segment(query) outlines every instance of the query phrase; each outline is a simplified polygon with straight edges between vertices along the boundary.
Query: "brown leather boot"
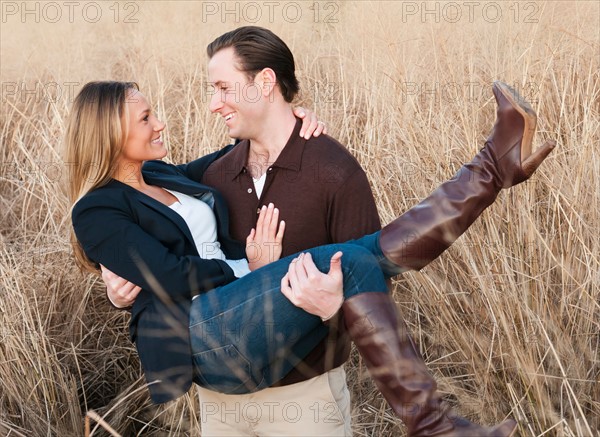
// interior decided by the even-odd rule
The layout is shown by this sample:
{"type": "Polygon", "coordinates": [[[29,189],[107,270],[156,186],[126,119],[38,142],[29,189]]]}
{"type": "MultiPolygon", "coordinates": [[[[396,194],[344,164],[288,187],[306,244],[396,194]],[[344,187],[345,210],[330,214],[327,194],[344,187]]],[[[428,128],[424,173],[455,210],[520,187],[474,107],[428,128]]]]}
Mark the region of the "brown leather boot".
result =
{"type": "Polygon", "coordinates": [[[401,268],[396,273],[412,269],[419,270],[436,258],[456,240],[496,198],[501,189],[516,185],[528,179],[553,149],[556,143],[549,141],[531,155],[531,144],[536,125],[536,114],[528,103],[512,88],[502,82],[494,82],[493,90],[498,106],[496,123],[485,145],[470,163],[464,165],[454,177],[437,188],[430,196],[382,229],[379,239],[380,246],[386,258],[401,268]]]}
{"type": "Polygon", "coordinates": [[[468,437],[509,437],[517,427],[515,421],[508,420],[492,428],[479,426],[463,418],[453,415],[449,407],[441,398],[436,383],[411,339],[406,326],[399,314],[395,302],[388,294],[379,292],[358,294],[346,300],[343,305],[343,317],[350,336],[364,360],[370,373],[381,393],[395,412],[407,426],[409,436],[468,437]]]}

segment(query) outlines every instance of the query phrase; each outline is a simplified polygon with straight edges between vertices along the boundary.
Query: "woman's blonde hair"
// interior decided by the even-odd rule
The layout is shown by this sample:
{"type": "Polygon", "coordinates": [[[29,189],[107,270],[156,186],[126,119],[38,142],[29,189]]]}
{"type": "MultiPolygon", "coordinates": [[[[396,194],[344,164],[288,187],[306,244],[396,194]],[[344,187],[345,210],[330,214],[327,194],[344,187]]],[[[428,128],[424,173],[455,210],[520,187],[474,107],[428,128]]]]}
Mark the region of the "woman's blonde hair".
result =
{"type": "MultiPolygon", "coordinates": [[[[115,174],[117,162],[124,142],[127,136],[128,116],[126,100],[130,91],[139,89],[137,84],[133,82],[100,81],[87,83],[76,96],[67,122],[65,142],[66,146],[66,159],[68,170],[68,192],[72,206],[87,193],[108,183],[115,174]]],[[[97,266],[89,260],[72,232],[71,241],[77,263],[86,270],[97,271],[97,266]]]]}

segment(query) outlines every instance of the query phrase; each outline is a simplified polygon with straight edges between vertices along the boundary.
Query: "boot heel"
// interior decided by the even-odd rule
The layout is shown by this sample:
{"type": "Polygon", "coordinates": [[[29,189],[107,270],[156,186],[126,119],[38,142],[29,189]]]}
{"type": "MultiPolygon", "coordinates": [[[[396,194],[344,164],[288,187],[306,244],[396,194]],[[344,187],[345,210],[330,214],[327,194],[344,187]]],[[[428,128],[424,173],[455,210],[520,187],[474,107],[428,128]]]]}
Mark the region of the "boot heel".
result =
{"type": "Polygon", "coordinates": [[[524,173],[528,177],[532,175],[542,162],[552,151],[556,147],[556,143],[552,140],[547,140],[544,145],[540,147],[532,154],[522,162],[522,169],[524,173]]]}

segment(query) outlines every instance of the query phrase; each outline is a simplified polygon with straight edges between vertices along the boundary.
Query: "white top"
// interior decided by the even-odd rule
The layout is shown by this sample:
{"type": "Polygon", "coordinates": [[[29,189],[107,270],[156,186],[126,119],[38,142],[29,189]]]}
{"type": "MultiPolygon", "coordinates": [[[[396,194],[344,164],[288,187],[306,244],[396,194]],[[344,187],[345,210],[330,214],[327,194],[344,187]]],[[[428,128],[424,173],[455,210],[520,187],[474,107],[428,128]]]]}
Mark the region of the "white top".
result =
{"type": "Polygon", "coordinates": [[[236,277],[240,278],[250,272],[247,259],[231,260],[227,259],[225,255],[221,249],[220,244],[217,240],[217,224],[216,219],[211,207],[203,201],[191,196],[171,190],[167,190],[176,197],[178,201],[169,206],[184,219],[189,228],[200,257],[206,259],[219,259],[225,261],[232,269],[236,277]]]}
{"type": "Polygon", "coordinates": [[[260,199],[265,183],[266,179],[266,171],[265,173],[264,173],[257,179],[253,178],[253,180],[255,188],[255,192],[258,198],[260,199]]]}

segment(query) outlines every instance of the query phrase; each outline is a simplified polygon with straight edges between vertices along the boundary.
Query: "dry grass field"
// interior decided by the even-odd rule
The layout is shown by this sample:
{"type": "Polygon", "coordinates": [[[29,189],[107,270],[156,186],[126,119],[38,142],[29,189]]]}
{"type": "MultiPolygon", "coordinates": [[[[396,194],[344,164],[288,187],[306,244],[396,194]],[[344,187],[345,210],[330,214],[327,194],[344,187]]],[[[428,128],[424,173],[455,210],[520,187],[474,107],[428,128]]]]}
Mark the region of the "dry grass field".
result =
{"type": "MultiPolygon", "coordinates": [[[[194,390],[178,401],[158,408],[150,404],[135,349],[127,337],[128,315],[108,306],[99,278],[79,272],[70,253],[68,204],[61,144],[66,115],[75,94],[86,81],[104,79],[136,80],[168,126],[166,136],[172,162],[187,161],[228,143],[224,125],[208,111],[205,45],[218,35],[242,24],[260,24],[273,30],[287,42],[296,56],[302,91],[299,103],[316,110],[333,136],[344,142],[367,170],[384,224],[417,202],[453,173],[483,145],[496,117],[491,85],[496,78],[512,84],[530,101],[539,115],[535,145],[554,138],[559,147],[530,181],[500,195],[497,201],[449,251],[422,271],[406,274],[395,282],[394,294],[442,391],[462,415],[490,424],[510,415],[519,421],[520,436],[599,436],[600,429],[600,4],[596,1],[485,1],[475,2],[326,1],[318,2],[77,2],[1,2],[0,189],[0,436],[83,436],[86,411],[94,410],[121,435],[200,436],[199,409],[194,390]]],[[[402,436],[404,429],[376,391],[357,355],[347,364],[356,436],[402,436]]],[[[92,435],[109,435],[100,425],[92,435]]]]}

